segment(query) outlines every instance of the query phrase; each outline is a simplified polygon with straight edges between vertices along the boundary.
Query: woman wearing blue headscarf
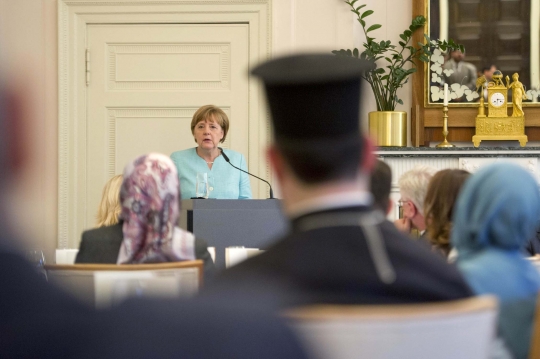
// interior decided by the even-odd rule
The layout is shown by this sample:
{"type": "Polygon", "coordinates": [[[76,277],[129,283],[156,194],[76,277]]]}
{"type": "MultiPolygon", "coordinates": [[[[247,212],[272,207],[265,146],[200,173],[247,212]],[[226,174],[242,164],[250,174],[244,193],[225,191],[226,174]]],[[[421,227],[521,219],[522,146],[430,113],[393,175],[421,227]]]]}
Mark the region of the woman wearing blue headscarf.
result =
{"type": "Polygon", "coordinates": [[[516,357],[523,357],[528,348],[532,316],[524,322],[522,315],[507,316],[505,310],[514,311],[518,301],[520,310],[533,312],[535,298],[540,288],[540,275],[530,262],[524,258],[521,249],[534,234],[540,214],[540,195],[537,181],[524,169],[511,163],[502,163],[489,166],[479,171],[468,179],[459,196],[454,214],[454,225],[451,237],[452,245],[457,249],[458,255],[457,265],[476,294],[495,294],[501,302],[500,332],[516,357]]]}

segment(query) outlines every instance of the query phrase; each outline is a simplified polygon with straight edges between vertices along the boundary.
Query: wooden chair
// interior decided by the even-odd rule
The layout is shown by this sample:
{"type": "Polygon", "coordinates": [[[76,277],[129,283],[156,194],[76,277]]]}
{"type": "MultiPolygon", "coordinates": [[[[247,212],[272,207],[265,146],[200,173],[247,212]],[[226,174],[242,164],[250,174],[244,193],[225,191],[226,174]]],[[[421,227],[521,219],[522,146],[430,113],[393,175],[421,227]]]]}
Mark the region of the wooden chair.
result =
{"type": "Polygon", "coordinates": [[[287,310],[284,315],[305,346],[311,357],[317,359],[367,358],[372,359],[411,359],[426,358],[449,359],[488,359],[496,333],[497,299],[493,296],[482,296],[461,300],[433,303],[389,305],[316,305],[287,310]]]}
{"type": "Polygon", "coordinates": [[[529,356],[530,359],[536,359],[540,358],[540,294],[537,299],[536,309],[535,312],[532,330],[531,337],[529,356]]]}
{"type": "Polygon", "coordinates": [[[59,286],[63,288],[87,304],[101,308],[108,307],[121,300],[133,295],[140,296],[159,296],[172,297],[194,295],[203,284],[203,261],[198,259],[193,261],[173,262],[149,264],[127,264],[123,265],[107,264],[44,265],[49,282],[59,286]]]}

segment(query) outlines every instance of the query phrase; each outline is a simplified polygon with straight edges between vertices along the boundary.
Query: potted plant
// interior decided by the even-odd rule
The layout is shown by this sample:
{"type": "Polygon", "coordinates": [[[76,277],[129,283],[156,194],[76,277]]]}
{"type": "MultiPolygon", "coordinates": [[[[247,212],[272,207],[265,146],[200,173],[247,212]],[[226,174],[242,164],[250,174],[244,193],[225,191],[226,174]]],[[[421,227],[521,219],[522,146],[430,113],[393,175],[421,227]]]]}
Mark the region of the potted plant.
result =
{"type": "Polygon", "coordinates": [[[408,82],[409,76],[417,71],[415,61],[417,59],[423,62],[429,62],[434,50],[438,49],[443,52],[458,49],[464,52],[464,47],[451,40],[432,40],[424,33],[425,43],[411,44],[413,33],[424,27],[427,19],[423,16],[416,16],[409,27],[399,35],[401,40],[395,46],[388,40],[376,41],[371,33],[383,26],[379,24],[367,25],[366,18],[374,13],[373,9],[363,11],[365,4],[356,6],[357,0],[343,0],[357,16],[357,20],[360,24],[364,33],[366,40],[363,44],[364,51],[360,52],[358,48],[335,50],[331,52],[339,56],[346,56],[373,61],[376,66],[371,70],[367,71],[363,77],[371,86],[377,105],[377,111],[369,113],[369,124],[370,132],[379,146],[406,146],[407,120],[407,112],[395,111],[396,104],[404,104],[397,94],[398,89],[402,88],[404,84],[408,82]]]}

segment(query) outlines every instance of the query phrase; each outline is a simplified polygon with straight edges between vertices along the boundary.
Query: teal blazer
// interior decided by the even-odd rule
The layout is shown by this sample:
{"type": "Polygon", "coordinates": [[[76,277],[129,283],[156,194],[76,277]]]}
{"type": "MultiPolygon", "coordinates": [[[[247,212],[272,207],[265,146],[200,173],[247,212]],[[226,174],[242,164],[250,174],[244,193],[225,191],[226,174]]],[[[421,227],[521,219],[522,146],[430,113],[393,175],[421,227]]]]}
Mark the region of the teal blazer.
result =
{"type": "MultiPolygon", "coordinates": [[[[209,198],[220,199],[251,199],[252,195],[250,185],[249,176],[228,164],[221,155],[216,158],[211,169],[209,169],[205,161],[197,155],[196,148],[173,152],[171,158],[177,168],[180,187],[181,199],[188,199],[195,196],[196,173],[208,173],[209,191],[209,198]]],[[[246,171],[247,167],[244,156],[240,153],[226,148],[224,151],[230,160],[232,164],[246,171]]]]}

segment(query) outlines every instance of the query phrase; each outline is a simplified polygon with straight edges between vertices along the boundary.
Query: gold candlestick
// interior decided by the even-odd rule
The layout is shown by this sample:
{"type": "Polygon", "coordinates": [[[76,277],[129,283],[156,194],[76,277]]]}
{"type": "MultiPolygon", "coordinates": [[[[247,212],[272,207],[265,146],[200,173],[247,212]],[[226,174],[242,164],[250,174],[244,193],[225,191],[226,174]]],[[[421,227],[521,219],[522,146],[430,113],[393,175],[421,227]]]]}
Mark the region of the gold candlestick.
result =
{"type": "Polygon", "coordinates": [[[448,106],[446,105],[444,106],[443,107],[443,131],[444,141],[437,145],[436,147],[439,148],[451,148],[456,146],[452,144],[447,141],[448,131],[448,106]]]}

